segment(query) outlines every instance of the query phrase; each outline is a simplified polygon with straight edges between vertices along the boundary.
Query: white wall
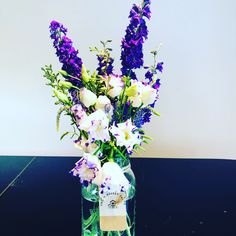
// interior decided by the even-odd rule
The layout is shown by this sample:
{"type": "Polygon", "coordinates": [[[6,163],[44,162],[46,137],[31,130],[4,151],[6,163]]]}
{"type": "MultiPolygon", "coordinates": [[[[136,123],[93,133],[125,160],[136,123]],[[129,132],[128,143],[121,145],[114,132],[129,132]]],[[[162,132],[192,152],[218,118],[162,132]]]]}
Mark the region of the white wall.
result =
{"type": "MultiPolygon", "coordinates": [[[[151,124],[147,126],[147,133],[155,138],[151,145],[147,146],[147,152],[139,155],[169,157],[174,156],[203,157],[236,157],[236,64],[236,0],[201,0],[197,1],[189,0],[153,0],[152,8],[153,16],[149,25],[150,32],[149,39],[145,45],[147,63],[150,59],[148,52],[157,46],[160,42],[164,43],[159,57],[165,61],[165,71],[163,77],[159,103],[157,109],[163,115],[159,118],[154,118],[151,124]]],[[[80,155],[79,151],[74,148],[71,140],[59,141],[60,136],[55,129],[55,118],[57,109],[50,95],[50,89],[45,86],[40,67],[46,64],[52,64],[59,69],[59,64],[49,37],[48,26],[51,19],[56,19],[64,23],[69,29],[69,35],[75,42],[85,63],[92,69],[96,69],[96,58],[89,52],[88,47],[98,45],[99,40],[113,39],[114,56],[118,59],[120,42],[128,22],[128,13],[133,1],[123,1],[108,0],[94,1],[70,0],[64,1],[0,0],[0,105],[0,155],[80,155]]],[[[65,119],[62,131],[66,130],[67,123],[65,119]]]]}

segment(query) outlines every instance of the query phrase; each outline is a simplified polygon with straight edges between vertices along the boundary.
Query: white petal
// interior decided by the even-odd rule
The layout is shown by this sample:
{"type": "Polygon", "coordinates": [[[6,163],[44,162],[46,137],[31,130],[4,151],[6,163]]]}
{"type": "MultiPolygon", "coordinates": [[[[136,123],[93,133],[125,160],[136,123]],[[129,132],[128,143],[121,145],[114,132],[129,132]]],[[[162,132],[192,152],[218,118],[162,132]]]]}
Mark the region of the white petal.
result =
{"type": "Polygon", "coordinates": [[[82,88],[80,91],[80,101],[87,107],[88,107],[95,104],[96,100],[97,100],[97,96],[92,92],[89,90],[85,88],[82,88]]]}

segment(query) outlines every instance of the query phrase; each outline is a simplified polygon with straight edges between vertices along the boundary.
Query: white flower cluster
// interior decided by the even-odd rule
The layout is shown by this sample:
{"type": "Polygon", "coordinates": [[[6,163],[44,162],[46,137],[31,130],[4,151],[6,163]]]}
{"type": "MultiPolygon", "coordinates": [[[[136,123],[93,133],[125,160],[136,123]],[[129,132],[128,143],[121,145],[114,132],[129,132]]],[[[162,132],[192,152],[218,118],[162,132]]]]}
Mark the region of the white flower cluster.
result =
{"type": "MultiPolygon", "coordinates": [[[[88,153],[93,153],[97,146],[94,142],[97,141],[101,141],[106,142],[111,140],[111,135],[115,138],[117,146],[125,146],[130,154],[131,153],[135,145],[140,145],[142,141],[139,133],[136,128],[132,123],[131,119],[121,123],[109,125],[114,111],[111,101],[106,95],[102,95],[98,96],[86,88],[82,88],[80,91],[80,100],[83,105],[88,108],[93,106],[95,111],[88,115],[87,115],[82,105],[75,105],[71,109],[75,116],[77,124],[80,130],[86,131],[88,135],[87,139],[83,137],[75,142],[77,147],[88,153]]],[[[126,93],[133,107],[147,106],[150,104],[154,103],[157,98],[157,91],[149,85],[146,85],[138,81],[132,80],[129,88],[126,93]]],[[[116,76],[112,76],[104,80],[108,88],[108,93],[112,98],[120,95],[124,87],[124,83],[120,77],[116,76]]]]}

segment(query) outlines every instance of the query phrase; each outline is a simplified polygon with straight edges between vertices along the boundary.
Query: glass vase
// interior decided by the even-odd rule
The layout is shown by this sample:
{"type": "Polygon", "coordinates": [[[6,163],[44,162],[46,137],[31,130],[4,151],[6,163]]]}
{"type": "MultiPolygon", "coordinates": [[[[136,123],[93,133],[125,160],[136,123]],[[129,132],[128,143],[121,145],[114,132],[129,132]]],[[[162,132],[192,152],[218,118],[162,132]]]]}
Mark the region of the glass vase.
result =
{"type": "Polygon", "coordinates": [[[90,184],[88,187],[82,186],[81,202],[82,210],[82,236],[135,236],[135,200],[136,182],[134,174],[131,168],[130,162],[127,158],[127,160],[121,160],[116,162],[121,167],[124,174],[130,183],[130,187],[127,193],[126,203],[126,214],[127,228],[123,231],[102,231],[100,228],[99,202],[99,191],[98,186],[94,184],[90,184]]]}

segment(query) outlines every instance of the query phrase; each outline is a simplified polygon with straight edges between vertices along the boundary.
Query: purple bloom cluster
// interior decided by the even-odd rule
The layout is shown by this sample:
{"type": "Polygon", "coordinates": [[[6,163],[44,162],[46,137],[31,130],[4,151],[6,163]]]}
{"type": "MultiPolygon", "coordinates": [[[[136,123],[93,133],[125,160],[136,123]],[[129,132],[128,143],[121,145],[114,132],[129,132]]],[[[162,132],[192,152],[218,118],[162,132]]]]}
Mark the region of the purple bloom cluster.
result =
{"type": "Polygon", "coordinates": [[[130,75],[132,79],[137,78],[132,70],[143,66],[143,44],[145,39],[147,39],[148,32],[146,24],[144,17],[150,19],[151,15],[150,8],[150,1],[144,0],[142,6],[137,6],[139,5],[134,4],[130,12],[129,19],[130,17],[130,23],[127,28],[125,37],[122,39],[121,50],[121,62],[122,66],[121,70],[123,75],[130,75]]]}
{"type": "Polygon", "coordinates": [[[143,125],[147,122],[150,122],[151,117],[152,113],[150,109],[146,108],[144,108],[138,111],[137,112],[135,116],[133,121],[136,127],[137,126],[139,128],[143,127],[141,126],[143,125]]]}
{"type": "Polygon", "coordinates": [[[145,78],[149,80],[149,84],[151,82],[153,77],[153,73],[151,71],[147,71],[145,75],[145,78]]]}
{"type": "MultiPolygon", "coordinates": [[[[78,50],[77,50],[72,46],[72,42],[66,35],[67,30],[63,25],[56,21],[52,21],[49,26],[50,30],[50,36],[52,40],[53,38],[53,44],[56,49],[56,54],[58,57],[60,62],[63,64],[62,69],[66,71],[69,75],[79,78],[80,78],[81,74],[82,66],[82,62],[81,58],[78,57],[78,50]]],[[[73,85],[77,86],[81,86],[81,81],[78,79],[72,78],[70,77],[66,79],[71,82],[73,85]]]]}
{"type": "Polygon", "coordinates": [[[102,55],[97,55],[97,57],[99,64],[97,70],[99,75],[108,75],[112,74],[113,70],[113,65],[114,59],[110,57],[108,58],[106,58],[102,55]]]}
{"type": "MultiPolygon", "coordinates": [[[[154,70],[150,70],[152,71],[148,70],[145,74],[145,78],[148,80],[148,84],[150,84],[153,80],[154,73],[155,74],[157,74],[157,70],[158,71],[162,73],[163,72],[163,68],[164,62],[158,62],[154,70]]],[[[153,89],[154,88],[158,90],[160,86],[160,79],[157,79],[153,85],[153,89]]]]}

